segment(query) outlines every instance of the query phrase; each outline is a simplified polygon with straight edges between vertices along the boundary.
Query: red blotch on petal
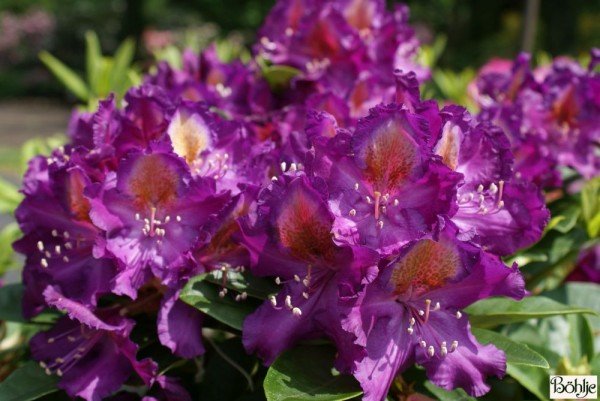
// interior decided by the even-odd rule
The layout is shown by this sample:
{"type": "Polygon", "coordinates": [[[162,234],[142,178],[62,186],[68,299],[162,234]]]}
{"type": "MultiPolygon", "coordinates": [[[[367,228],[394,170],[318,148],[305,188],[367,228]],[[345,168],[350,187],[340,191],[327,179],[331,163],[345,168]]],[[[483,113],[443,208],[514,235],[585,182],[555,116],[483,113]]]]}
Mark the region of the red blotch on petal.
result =
{"type": "Polygon", "coordinates": [[[160,155],[155,154],[141,157],[135,162],[134,168],[128,181],[128,188],[135,198],[136,203],[141,209],[145,206],[156,207],[160,205],[166,205],[176,200],[181,179],[178,174],[172,166],[160,155]]]}

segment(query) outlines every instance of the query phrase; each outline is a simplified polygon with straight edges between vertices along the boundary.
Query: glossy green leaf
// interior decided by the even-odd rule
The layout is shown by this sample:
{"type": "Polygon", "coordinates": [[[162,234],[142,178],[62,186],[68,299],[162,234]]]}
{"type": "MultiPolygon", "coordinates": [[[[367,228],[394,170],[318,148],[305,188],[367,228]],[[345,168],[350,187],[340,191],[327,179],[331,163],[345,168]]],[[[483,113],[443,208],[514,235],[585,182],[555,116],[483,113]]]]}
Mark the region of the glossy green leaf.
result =
{"type": "Polygon", "coordinates": [[[475,398],[470,396],[462,389],[447,390],[439,387],[435,385],[429,381],[424,382],[424,387],[428,390],[440,401],[475,401],[475,398]]]}
{"type": "Polygon", "coordinates": [[[472,325],[477,327],[486,328],[494,327],[503,324],[523,321],[535,318],[541,318],[558,315],[571,314],[597,314],[594,310],[578,307],[565,305],[548,298],[540,296],[529,296],[520,301],[516,301],[512,299],[495,297],[482,300],[468,307],[466,310],[469,315],[469,319],[472,325]]]}
{"type": "Polygon", "coordinates": [[[255,310],[254,305],[247,301],[235,301],[233,294],[228,294],[223,297],[219,296],[220,288],[206,281],[206,275],[201,275],[193,278],[189,281],[181,292],[180,297],[183,301],[221,322],[240,331],[245,317],[255,310]]]}
{"type": "Polygon", "coordinates": [[[225,281],[223,277],[224,272],[218,270],[207,274],[205,280],[215,284],[222,285],[224,282],[226,288],[233,290],[239,293],[245,292],[248,296],[263,300],[267,300],[270,295],[276,294],[279,290],[279,288],[273,280],[257,277],[246,272],[227,271],[225,281]]]}
{"type": "Polygon", "coordinates": [[[600,232],[600,176],[586,182],[581,191],[581,202],[583,219],[585,221],[588,234],[592,238],[597,236],[600,232]]]}
{"type": "Polygon", "coordinates": [[[347,400],[362,394],[360,386],[353,377],[344,375],[333,375],[332,370],[336,352],[334,347],[327,345],[313,345],[311,346],[299,346],[285,352],[277,359],[269,369],[264,382],[265,395],[268,401],[330,401],[347,400]]]}
{"type": "Polygon", "coordinates": [[[509,364],[507,367],[507,374],[511,376],[516,380],[524,387],[532,393],[542,401],[549,401],[548,397],[549,381],[549,375],[548,370],[537,367],[526,366],[524,365],[509,364]]]}
{"type": "Polygon", "coordinates": [[[481,328],[473,328],[472,331],[478,341],[482,344],[492,344],[505,352],[507,363],[512,364],[516,364],[532,366],[536,367],[549,368],[548,363],[544,357],[524,344],[518,343],[499,333],[481,328]]]}
{"type": "Polygon", "coordinates": [[[0,401],[29,401],[38,399],[45,395],[58,391],[57,384],[59,380],[57,376],[53,376],[46,375],[43,369],[39,367],[37,363],[30,361],[25,364],[15,371],[5,380],[0,383],[0,401]]]}
{"type": "Polygon", "coordinates": [[[47,67],[66,87],[70,91],[82,101],[87,101],[90,95],[89,89],[85,83],[76,73],[55,57],[46,51],[42,51],[39,56],[41,60],[47,67]]]}

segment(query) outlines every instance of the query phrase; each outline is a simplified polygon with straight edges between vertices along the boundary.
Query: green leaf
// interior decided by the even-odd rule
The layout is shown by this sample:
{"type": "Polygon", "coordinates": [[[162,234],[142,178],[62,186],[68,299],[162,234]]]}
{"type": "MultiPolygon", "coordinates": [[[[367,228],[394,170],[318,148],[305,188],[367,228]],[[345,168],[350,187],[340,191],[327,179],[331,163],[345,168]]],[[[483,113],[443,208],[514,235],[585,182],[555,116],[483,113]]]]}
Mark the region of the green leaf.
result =
{"type": "Polygon", "coordinates": [[[102,53],[98,37],[94,31],[88,31],[85,33],[86,49],[86,65],[87,81],[88,81],[90,89],[95,97],[99,95],[96,90],[98,86],[98,79],[102,62],[102,53]]]}
{"type": "Polygon", "coordinates": [[[40,59],[46,66],[66,87],[70,91],[82,101],[87,101],[90,96],[90,91],[85,83],[76,73],[55,57],[46,51],[42,51],[39,56],[40,59]]]}
{"type": "Polygon", "coordinates": [[[593,333],[588,320],[586,316],[580,315],[569,315],[567,318],[569,325],[569,342],[571,363],[578,363],[582,358],[586,357],[588,361],[591,361],[594,355],[594,342],[593,333]]]}
{"type": "Polygon", "coordinates": [[[278,89],[284,87],[288,85],[291,79],[299,75],[301,71],[295,68],[289,66],[281,65],[275,65],[271,66],[268,66],[263,69],[263,75],[272,89],[278,89]]]}
{"type": "Polygon", "coordinates": [[[26,322],[21,313],[21,301],[23,294],[23,285],[19,283],[9,284],[0,287],[0,321],[26,322]]]}
{"type": "Polygon", "coordinates": [[[600,213],[600,176],[585,183],[581,191],[581,202],[583,218],[586,224],[588,235],[593,238],[597,236],[600,232],[600,217],[598,216],[600,213]]]}
{"type": "Polygon", "coordinates": [[[428,390],[440,401],[475,401],[475,399],[467,394],[464,390],[459,388],[450,391],[450,390],[443,389],[435,385],[429,381],[424,382],[424,387],[428,390]]]}
{"type": "Polygon", "coordinates": [[[18,187],[10,182],[5,180],[0,177],[0,213],[4,213],[6,214],[13,213],[16,208],[21,201],[23,197],[18,191],[18,187]]]}
{"type": "Polygon", "coordinates": [[[545,401],[549,401],[548,397],[549,381],[549,375],[547,370],[537,367],[509,364],[507,367],[507,374],[511,376],[516,380],[524,387],[536,396],[540,400],[545,401]]]}
{"type": "Polygon", "coordinates": [[[484,329],[476,328],[472,328],[472,332],[481,344],[492,344],[505,352],[507,363],[512,364],[516,364],[532,366],[536,367],[549,368],[549,365],[545,358],[538,353],[534,351],[526,345],[518,343],[499,333],[484,329]]]}
{"type": "Polygon", "coordinates": [[[112,70],[110,76],[110,90],[116,92],[117,96],[121,97],[127,89],[128,77],[128,73],[135,54],[135,41],[130,38],[123,41],[115,53],[113,60],[112,70]]]}
{"type": "Polygon", "coordinates": [[[15,258],[14,251],[11,244],[21,236],[21,231],[17,223],[13,222],[7,224],[1,232],[0,230],[0,277],[8,270],[19,266],[20,265],[19,261],[15,258]]]}
{"type": "Polygon", "coordinates": [[[207,273],[193,278],[186,284],[180,295],[180,299],[208,315],[225,324],[238,330],[241,330],[245,317],[255,310],[255,306],[247,301],[235,301],[232,295],[228,294],[223,297],[219,297],[220,288],[206,281],[207,273]]]}
{"type": "Polygon", "coordinates": [[[25,364],[15,371],[0,384],[0,401],[29,401],[38,399],[45,395],[58,391],[57,384],[59,380],[57,376],[53,376],[46,375],[43,369],[38,366],[35,362],[31,361],[25,364]]]}
{"type": "Polygon", "coordinates": [[[223,279],[224,272],[218,270],[207,274],[205,280],[212,283],[220,285],[224,283],[226,288],[233,290],[239,293],[245,292],[248,296],[262,300],[268,299],[270,295],[276,294],[279,290],[279,288],[274,281],[263,278],[257,277],[246,272],[243,273],[231,270],[226,273],[226,280],[223,279]]]}
{"type": "Polygon", "coordinates": [[[520,301],[516,301],[508,298],[495,297],[482,300],[468,307],[466,311],[470,315],[469,320],[473,326],[484,328],[489,328],[504,324],[523,321],[535,318],[541,318],[558,315],[571,314],[596,314],[596,312],[590,309],[565,305],[548,298],[540,296],[529,296],[520,301]]]}
{"type": "Polygon", "coordinates": [[[341,375],[333,375],[332,370],[336,351],[332,346],[324,345],[299,346],[285,352],[277,359],[269,369],[264,382],[265,395],[268,401],[303,401],[307,400],[322,401],[328,401],[347,400],[362,394],[359,384],[351,376],[341,375]]]}

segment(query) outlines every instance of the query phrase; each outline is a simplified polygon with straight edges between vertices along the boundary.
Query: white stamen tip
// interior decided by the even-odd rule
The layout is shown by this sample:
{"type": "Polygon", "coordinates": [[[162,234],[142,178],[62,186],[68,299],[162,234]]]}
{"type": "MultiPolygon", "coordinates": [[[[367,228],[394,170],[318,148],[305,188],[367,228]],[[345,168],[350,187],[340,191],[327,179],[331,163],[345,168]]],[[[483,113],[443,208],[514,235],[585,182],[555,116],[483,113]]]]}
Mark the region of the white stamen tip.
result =
{"type": "Polygon", "coordinates": [[[285,172],[287,168],[287,164],[286,162],[282,162],[280,165],[282,172],[285,172]]]}
{"type": "Polygon", "coordinates": [[[275,279],[275,283],[278,285],[282,284],[281,283],[281,281],[280,277],[276,277],[275,279]]]}
{"type": "Polygon", "coordinates": [[[352,217],[356,216],[356,211],[355,209],[352,209],[349,211],[349,215],[352,217]]]}
{"type": "Polygon", "coordinates": [[[270,301],[273,307],[276,307],[277,305],[277,301],[275,296],[271,295],[269,298],[270,301]]]}
{"type": "Polygon", "coordinates": [[[423,340],[420,341],[420,345],[422,348],[426,348],[427,345],[425,341],[423,340]]]}
{"type": "Polygon", "coordinates": [[[448,351],[446,346],[442,345],[441,350],[441,356],[444,357],[447,355],[448,351]]]}
{"type": "Polygon", "coordinates": [[[177,215],[176,218],[177,222],[181,222],[182,220],[181,216],[177,215]]]}
{"type": "Polygon", "coordinates": [[[462,313],[459,311],[457,311],[455,315],[457,319],[460,319],[462,317],[462,313]]]}
{"type": "Polygon", "coordinates": [[[291,302],[291,296],[289,295],[287,295],[285,299],[285,306],[289,309],[293,309],[293,306],[291,302]]]}
{"type": "Polygon", "coordinates": [[[360,184],[356,183],[354,185],[354,190],[358,191],[359,187],[359,185],[360,184]]]}
{"type": "Polygon", "coordinates": [[[427,350],[427,352],[429,356],[429,357],[433,357],[435,354],[435,350],[433,346],[429,346],[427,350]]]}
{"type": "Polygon", "coordinates": [[[496,194],[498,190],[498,187],[495,185],[497,184],[491,183],[489,189],[492,194],[496,194]]]}
{"type": "Polygon", "coordinates": [[[398,206],[399,204],[399,200],[398,199],[394,199],[394,203],[393,201],[394,206],[398,206]]]}
{"type": "Polygon", "coordinates": [[[44,268],[48,268],[48,263],[46,259],[44,258],[42,258],[40,262],[42,267],[44,268]]]}
{"type": "Polygon", "coordinates": [[[433,309],[431,310],[436,311],[440,310],[441,306],[439,302],[436,302],[433,309]]]}
{"type": "Polygon", "coordinates": [[[418,312],[420,316],[423,316],[425,313],[425,311],[423,310],[419,310],[418,312]]]}
{"type": "Polygon", "coordinates": [[[294,275],[294,279],[296,282],[300,282],[301,281],[300,277],[296,274],[294,275]]]}
{"type": "Polygon", "coordinates": [[[271,179],[272,182],[278,181],[278,178],[275,176],[274,175],[271,179]]]}
{"type": "Polygon", "coordinates": [[[70,259],[69,260],[68,256],[65,255],[65,257],[64,255],[62,259],[65,263],[69,263],[70,259]]]}
{"type": "Polygon", "coordinates": [[[308,299],[309,298],[309,294],[307,292],[303,292],[302,294],[305,299],[308,299]]]}
{"type": "Polygon", "coordinates": [[[381,230],[383,228],[384,224],[384,223],[381,219],[377,224],[379,229],[381,230]]]}
{"type": "Polygon", "coordinates": [[[38,241],[37,243],[37,247],[40,252],[43,252],[44,250],[44,246],[42,241],[38,241]]]}
{"type": "Polygon", "coordinates": [[[451,345],[450,352],[452,352],[456,350],[458,346],[458,341],[456,340],[454,340],[451,345]]]}
{"type": "Polygon", "coordinates": [[[58,231],[55,229],[51,231],[51,235],[54,237],[57,237],[58,235],[58,231]]]}
{"type": "Polygon", "coordinates": [[[294,307],[292,310],[293,315],[297,317],[301,317],[302,316],[302,312],[298,307],[294,307]]]}
{"type": "Polygon", "coordinates": [[[414,326],[416,322],[415,318],[413,317],[411,317],[410,321],[409,321],[411,326],[414,326]]]}
{"type": "Polygon", "coordinates": [[[412,327],[409,327],[407,330],[408,334],[411,335],[413,334],[414,330],[412,327]]]}
{"type": "Polygon", "coordinates": [[[501,200],[498,204],[498,206],[496,206],[500,209],[503,208],[505,204],[504,201],[505,200],[501,200]]]}
{"type": "Polygon", "coordinates": [[[484,189],[483,185],[481,184],[480,184],[477,189],[477,193],[482,193],[484,189]]]}
{"type": "Polygon", "coordinates": [[[139,221],[140,219],[140,215],[141,214],[137,213],[135,215],[135,220],[139,221]]]}

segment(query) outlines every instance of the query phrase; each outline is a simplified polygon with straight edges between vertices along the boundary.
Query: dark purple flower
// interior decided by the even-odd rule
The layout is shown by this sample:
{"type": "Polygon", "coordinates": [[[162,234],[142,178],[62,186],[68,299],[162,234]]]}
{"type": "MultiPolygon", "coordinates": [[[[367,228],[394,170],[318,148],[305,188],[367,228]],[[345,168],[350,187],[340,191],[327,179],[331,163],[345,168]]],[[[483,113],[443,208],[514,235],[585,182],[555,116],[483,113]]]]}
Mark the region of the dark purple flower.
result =
{"type": "Polygon", "coordinates": [[[573,270],[566,279],[566,281],[572,281],[591,282],[600,284],[600,246],[595,246],[585,250],[583,250],[580,254],[573,270]]]}
{"type": "Polygon", "coordinates": [[[94,251],[98,254],[108,253],[120,261],[119,272],[113,283],[113,292],[135,298],[137,289],[153,276],[160,278],[163,283],[177,285],[181,271],[190,263],[190,251],[197,241],[203,241],[206,234],[202,228],[222,210],[230,199],[228,193],[216,194],[213,179],[192,179],[189,169],[182,159],[171,153],[165,153],[158,149],[153,153],[132,153],[120,163],[116,177],[106,182],[103,187],[97,187],[90,191],[92,208],[91,213],[92,220],[106,231],[106,239],[98,243],[94,251]]]}
{"type": "Polygon", "coordinates": [[[242,234],[241,242],[249,251],[251,258],[251,271],[258,276],[273,276],[282,286],[281,290],[244,321],[243,342],[248,352],[256,352],[268,365],[282,352],[300,340],[314,338],[326,334],[338,345],[339,353],[338,367],[345,372],[360,351],[352,343],[354,338],[340,328],[337,305],[340,298],[338,282],[340,276],[359,277],[357,281],[375,267],[379,256],[366,248],[335,245],[331,231],[334,218],[327,204],[325,183],[319,179],[311,179],[299,173],[280,176],[268,189],[264,190],[259,198],[256,224],[250,228],[247,221],[241,220],[242,234]]]}
{"type": "MultiPolygon", "coordinates": [[[[101,295],[110,292],[110,283],[116,272],[114,261],[106,258],[96,258],[92,251],[97,238],[102,235],[101,229],[94,225],[89,215],[91,205],[83,193],[90,180],[81,168],[63,160],[49,160],[39,157],[30,161],[30,167],[24,178],[24,190],[25,198],[16,210],[16,218],[25,236],[13,244],[15,250],[27,256],[23,274],[23,280],[25,287],[23,309],[25,317],[32,317],[41,311],[46,303],[41,294],[45,287],[50,284],[58,286],[67,297],[88,306],[94,306],[101,295]]],[[[62,153],[55,153],[55,157],[63,157],[62,153]]]]}
{"type": "Polygon", "coordinates": [[[432,154],[427,121],[396,104],[374,108],[368,117],[360,121],[353,136],[348,140],[346,154],[335,155],[331,152],[331,167],[327,177],[331,193],[331,206],[336,216],[334,228],[338,240],[369,246],[384,254],[390,254],[404,244],[431,231],[433,225],[437,223],[439,215],[453,212],[456,187],[463,176],[452,171],[432,154]]]}
{"type": "Polygon", "coordinates": [[[138,361],[135,356],[139,347],[128,338],[134,322],[120,316],[118,309],[112,308],[93,311],[83,305],[65,298],[62,294],[52,287],[48,287],[44,292],[44,297],[50,306],[66,311],[68,315],[63,317],[48,331],[38,333],[31,341],[30,347],[33,358],[38,361],[47,374],[55,374],[62,378],[58,386],[63,389],[72,397],[78,396],[88,401],[99,401],[119,389],[124,382],[134,373],[142,379],[147,387],[153,383],[158,366],[149,359],[138,361]]]}
{"type": "Polygon", "coordinates": [[[424,239],[408,243],[400,252],[381,272],[378,278],[365,289],[347,311],[347,315],[342,323],[344,328],[357,336],[357,344],[365,347],[367,354],[365,358],[356,362],[354,374],[365,391],[365,401],[380,401],[384,399],[395,375],[415,363],[421,364],[434,384],[447,389],[461,387],[474,396],[481,396],[490,389],[484,380],[489,375],[503,376],[506,368],[504,353],[491,345],[481,346],[470,332],[468,320],[461,309],[480,299],[496,295],[504,295],[519,299],[524,296],[524,281],[516,266],[508,268],[497,257],[484,253],[476,245],[456,239],[457,231],[448,221],[437,239],[424,239]]]}

